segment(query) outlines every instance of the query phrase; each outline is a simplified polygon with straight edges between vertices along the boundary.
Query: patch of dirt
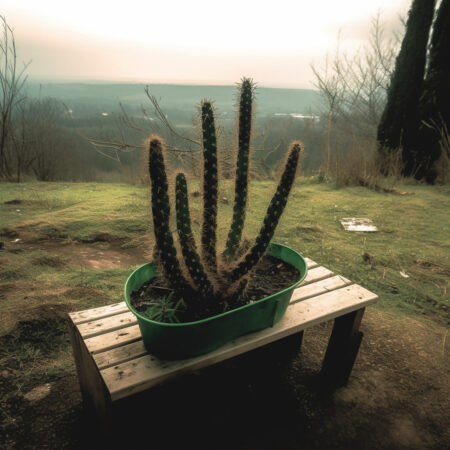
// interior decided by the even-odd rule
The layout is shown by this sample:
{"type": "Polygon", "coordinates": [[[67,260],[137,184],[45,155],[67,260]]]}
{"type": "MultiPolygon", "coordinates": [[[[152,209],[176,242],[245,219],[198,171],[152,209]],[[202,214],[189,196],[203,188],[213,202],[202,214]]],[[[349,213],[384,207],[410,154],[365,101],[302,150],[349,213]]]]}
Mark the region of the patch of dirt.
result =
{"type": "Polygon", "coordinates": [[[140,247],[135,247],[121,248],[121,243],[117,242],[104,242],[96,246],[96,244],[86,244],[76,243],[68,244],[64,242],[52,240],[42,240],[32,243],[23,242],[9,243],[6,250],[13,253],[33,251],[36,250],[45,251],[47,255],[36,259],[36,264],[54,267],[58,267],[66,265],[75,265],[97,269],[108,269],[132,266],[148,262],[147,251],[140,247]]]}
{"type": "Polygon", "coordinates": [[[414,262],[420,267],[429,270],[429,271],[444,275],[450,276],[450,267],[445,265],[437,264],[433,262],[422,259],[418,259],[414,262]]]}
{"type": "Polygon", "coordinates": [[[17,238],[19,234],[18,233],[16,230],[8,227],[4,227],[0,229],[0,236],[5,237],[13,238],[17,238]]]}

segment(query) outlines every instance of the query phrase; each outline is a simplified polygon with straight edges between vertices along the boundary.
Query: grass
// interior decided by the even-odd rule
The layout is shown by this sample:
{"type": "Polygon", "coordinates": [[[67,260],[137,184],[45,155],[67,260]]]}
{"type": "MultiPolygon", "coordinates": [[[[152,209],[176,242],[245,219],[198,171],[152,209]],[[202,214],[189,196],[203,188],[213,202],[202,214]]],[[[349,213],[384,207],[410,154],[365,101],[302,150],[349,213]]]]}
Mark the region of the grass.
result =
{"type": "MultiPolygon", "coordinates": [[[[446,321],[448,308],[450,237],[447,214],[450,207],[450,188],[418,185],[406,185],[401,188],[408,193],[404,195],[380,193],[359,187],[337,189],[332,184],[319,184],[309,179],[298,180],[273,241],[286,244],[320,263],[378,293],[381,300],[378,307],[395,309],[417,314],[427,314],[439,322],[446,321]],[[373,220],[380,231],[376,233],[350,233],[344,231],[339,221],[341,217],[367,217],[373,220]]],[[[147,238],[150,220],[149,212],[148,187],[119,184],[75,183],[1,184],[0,224],[7,246],[19,236],[32,241],[59,239],[61,245],[72,242],[120,241],[124,249],[147,238]]],[[[120,299],[122,284],[131,268],[104,270],[88,270],[82,267],[72,268],[62,256],[46,254],[44,250],[18,253],[3,253],[0,259],[1,284],[36,280],[47,292],[80,286],[103,292],[105,297],[115,301],[120,299]]],[[[252,238],[256,235],[274,188],[273,181],[258,181],[251,184],[246,226],[246,236],[252,238]]],[[[233,187],[232,183],[224,183],[219,196],[229,198],[228,204],[221,202],[219,208],[219,241],[224,242],[232,209],[233,187]]],[[[201,221],[201,197],[190,197],[194,227],[199,232],[201,221]]],[[[194,182],[190,187],[191,191],[199,188],[194,182]]]]}
{"type": "MultiPolygon", "coordinates": [[[[88,246],[92,252],[107,252],[113,244],[121,251],[137,251],[136,246],[151,248],[149,187],[118,184],[72,183],[38,183],[12,184],[2,183],[0,187],[0,240],[5,244],[0,253],[0,400],[0,423],[9,423],[22,394],[37,385],[73,375],[75,370],[65,320],[67,312],[121,301],[123,285],[127,277],[137,264],[115,268],[94,269],[71,257],[71,252],[78,247],[88,246]]],[[[330,184],[320,184],[311,179],[299,178],[273,241],[286,244],[321,264],[377,293],[381,300],[374,306],[396,316],[411,315],[415,317],[426,315],[439,328],[448,323],[448,298],[450,267],[450,238],[448,218],[450,207],[450,188],[425,186],[416,184],[400,186],[409,194],[401,195],[374,192],[362,187],[338,188],[330,184]],[[343,217],[368,217],[380,228],[378,233],[350,233],[345,231],[338,220],[343,217]]],[[[276,185],[271,181],[256,181],[251,183],[246,225],[246,237],[255,238],[276,185]]],[[[221,185],[218,224],[219,242],[224,243],[232,211],[233,184],[226,182],[221,185]]],[[[199,232],[201,224],[201,198],[190,196],[194,231],[199,232]]],[[[189,191],[198,190],[198,183],[192,182],[189,191]]]]}

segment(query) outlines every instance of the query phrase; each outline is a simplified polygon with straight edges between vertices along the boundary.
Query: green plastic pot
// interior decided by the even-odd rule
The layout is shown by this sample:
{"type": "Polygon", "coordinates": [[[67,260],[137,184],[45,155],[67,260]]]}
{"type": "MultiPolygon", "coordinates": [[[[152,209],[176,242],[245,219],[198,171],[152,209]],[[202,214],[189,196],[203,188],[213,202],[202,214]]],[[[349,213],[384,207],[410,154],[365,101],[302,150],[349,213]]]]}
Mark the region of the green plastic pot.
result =
{"type": "Polygon", "coordinates": [[[152,263],[148,263],[135,270],[126,281],[125,288],[125,297],[128,308],[136,315],[141,332],[144,344],[148,352],[157,356],[162,359],[182,359],[196,356],[207,353],[242,335],[272,326],[280,320],[286,311],[294,289],[302,282],[307,273],[307,266],[303,257],[291,248],[280,244],[270,243],[270,254],[296,267],[300,273],[298,280],[289,287],[277,293],[236,309],[208,318],[193,322],[181,323],[164,323],[150,320],[131,307],[130,294],[137,290],[146,282],[156,275],[156,266],[152,263]]]}

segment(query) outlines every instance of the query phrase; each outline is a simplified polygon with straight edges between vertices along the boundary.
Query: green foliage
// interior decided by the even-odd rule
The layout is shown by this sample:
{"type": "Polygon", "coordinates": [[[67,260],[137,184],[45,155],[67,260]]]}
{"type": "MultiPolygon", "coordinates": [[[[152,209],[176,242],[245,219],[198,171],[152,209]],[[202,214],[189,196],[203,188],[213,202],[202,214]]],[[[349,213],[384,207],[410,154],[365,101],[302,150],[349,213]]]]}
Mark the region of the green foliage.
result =
{"type": "Polygon", "coordinates": [[[179,173],[176,178],[176,217],[178,236],[183,259],[179,259],[169,225],[170,217],[170,205],[168,191],[168,180],[164,160],[162,140],[154,135],[149,141],[149,170],[151,182],[153,221],[156,244],[156,251],[164,276],[179,298],[183,298],[189,307],[201,307],[211,301],[221,301],[241,295],[247,283],[246,276],[259,261],[265,252],[269,244],[285,206],[294,181],[300,155],[303,149],[301,143],[296,141],[291,144],[281,180],[267,210],[261,229],[253,246],[242,257],[238,251],[241,246],[242,234],[246,212],[250,153],[253,96],[254,86],[252,80],[243,78],[240,88],[239,117],[239,146],[237,154],[234,210],[225,252],[221,261],[217,258],[218,170],[217,143],[214,113],[211,102],[206,100],[201,103],[201,114],[203,158],[203,222],[201,230],[201,251],[199,255],[192,230],[189,208],[187,183],[184,174],[179,173]]]}

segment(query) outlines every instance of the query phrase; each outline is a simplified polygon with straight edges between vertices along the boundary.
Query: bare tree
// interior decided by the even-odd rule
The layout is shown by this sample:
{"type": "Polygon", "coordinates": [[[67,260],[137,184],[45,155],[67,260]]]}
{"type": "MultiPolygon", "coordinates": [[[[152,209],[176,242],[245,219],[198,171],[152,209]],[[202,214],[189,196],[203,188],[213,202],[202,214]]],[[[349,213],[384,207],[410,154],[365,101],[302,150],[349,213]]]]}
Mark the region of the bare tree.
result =
{"type": "Polygon", "coordinates": [[[0,177],[9,180],[13,180],[14,176],[13,162],[11,152],[10,139],[12,132],[12,115],[19,104],[23,101],[24,97],[21,92],[27,77],[25,73],[28,64],[24,64],[22,69],[17,69],[17,55],[13,31],[6,21],[5,16],[0,16],[0,101],[0,177]]]}
{"type": "Polygon", "coordinates": [[[381,21],[381,15],[379,11],[371,25],[368,43],[353,54],[349,54],[341,50],[341,37],[339,33],[337,47],[333,57],[327,56],[323,67],[311,66],[316,79],[315,85],[322,95],[324,106],[323,114],[326,119],[326,131],[327,135],[325,173],[327,177],[331,163],[331,152],[333,134],[345,137],[350,144],[363,148],[367,142],[375,141],[378,125],[386,100],[386,95],[395,62],[396,52],[399,45],[399,37],[395,35],[387,35],[386,30],[381,21]]]}

